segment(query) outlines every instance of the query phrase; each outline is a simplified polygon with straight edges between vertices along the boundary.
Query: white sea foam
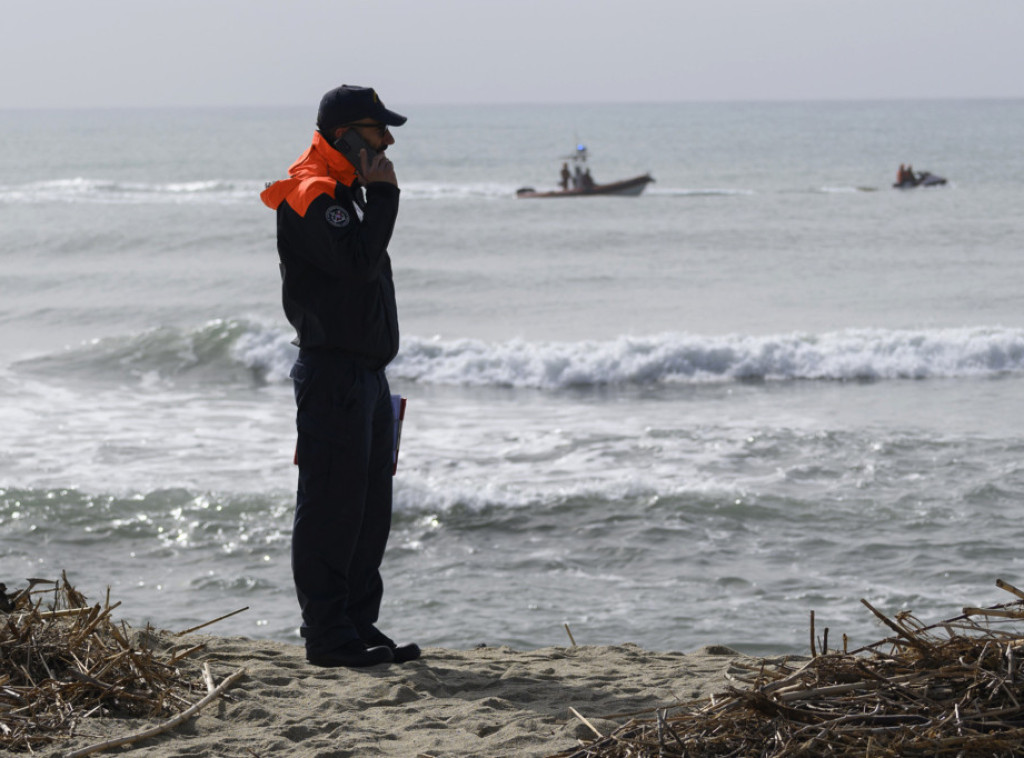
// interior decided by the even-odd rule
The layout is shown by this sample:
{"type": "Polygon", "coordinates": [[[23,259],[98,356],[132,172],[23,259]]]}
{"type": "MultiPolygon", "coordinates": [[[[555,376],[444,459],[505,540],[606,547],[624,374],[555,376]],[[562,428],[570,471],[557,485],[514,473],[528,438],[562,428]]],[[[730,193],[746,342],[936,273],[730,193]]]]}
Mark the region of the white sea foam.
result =
{"type": "Polygon", "coordinates": [[[263,187],[259,182],[227,179],[179,182],[149,183],[73,177],[0,186],[0,203],[32,204],[57,202],[127,204],[193,203],[204,204],[227,204],[252,203],[263,187]]]}
{"type": "Polygon", "coordinates": [[[430,200],[465,199],[469,198],[500,199],[514,198],[517,187],[509,184],[493,183],[474,183],[464,184],[433,182],[413,182],[402,182],[403,199],[430,200]]]}
{"type": "Polygon", "coordinates": [[[654,196],[685,197],[720,196],[741,196],[754,195],[755,191],[751,189],[723,188],[656,188],[652,187],[645,190],[647,194],[654,196]]]}
{"type": "MultiPolygon", "coordinates": [[[[741,335],[710,336],[678,333],[621,337],[606,341],[548,342],[423,339],[415,336],[404,336],[400,352],[388,369],[391,377],[429,384],[550,389],[612,385],[674,383],[698,384],[732,382],[806,380],[847,381],[980,377],[1024,372],[1024,329],[988,327],[926,330],[848,330],[819,334],[741,335]]],[[[94,373],[115,364],[119,375],[126,367],[139,377],[153,371],[166,378],[222,370],[225,377],[242,366],[268,383],[286,382],[297,353],[290,330],[256,319],[213,321],[189,331],[160,329],[124,337],[92,341],[75,350],[26,361],[21,365],[65,372],[85,371],[94,373]]]]}
{"type": "Polygon", "coordinates": [[[822,186],[819,191],[828,194],[850,194],[864,192],[872,192],[877,191],[877,187],[861,186],[822,186]]]}
{"type": "Polygon", "coordinates": [[[282,382],[288,380],[289,374],[298,352],[292,341],[291,333],[256,322],[249,322],[246,329],[237,339],[231,347],[231,354],[234,359],[258,372],[269,382],[282,382]]]}
{"type": "Polygon", "coordinates": [[[475,340],[454,341],[406,339],[390,371],[395,376],[428,383],[548,388],[575,386],[665,382],[705,383],[726,381],[927,379],[993,375],[1024,370],[1024,329],[966,328],[916,331],[852,330],[822,334],[750,335],[709,336],[674,334],[567,343],[531,343],[519,341],[488,343],[475,340]]]}

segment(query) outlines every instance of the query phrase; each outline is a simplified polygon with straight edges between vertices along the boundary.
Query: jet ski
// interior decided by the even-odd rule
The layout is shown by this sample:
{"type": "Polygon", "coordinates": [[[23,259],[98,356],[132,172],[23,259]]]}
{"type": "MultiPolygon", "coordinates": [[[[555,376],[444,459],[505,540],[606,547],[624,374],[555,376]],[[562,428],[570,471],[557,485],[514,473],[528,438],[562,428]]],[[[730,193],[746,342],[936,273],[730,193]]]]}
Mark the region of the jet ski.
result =
{"type": "Polygon", "coordinates": [[[916,173],[908,171],[902,180],[893,184],[893,188],[906,189],[917,187],[928,187],[946,185],[948,180],[943,177],[933,174],[927,171],[916,173]]]}

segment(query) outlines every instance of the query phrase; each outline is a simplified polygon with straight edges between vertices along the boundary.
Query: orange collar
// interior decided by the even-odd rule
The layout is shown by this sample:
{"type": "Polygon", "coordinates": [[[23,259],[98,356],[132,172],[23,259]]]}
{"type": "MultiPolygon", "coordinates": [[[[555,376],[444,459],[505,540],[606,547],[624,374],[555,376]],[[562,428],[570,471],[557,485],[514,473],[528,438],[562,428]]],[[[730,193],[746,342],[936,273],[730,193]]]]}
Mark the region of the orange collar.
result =
{"type": "Polygon", "coordinates": [[[320,133],[315,132],[311,146],[289,167],[289,175],[293,178],[305,179],[315,176],[328,176],[348,186],[352,186],[357,178],[354,166],[338,151],[334,149],[320,133]]]}
{"type": "Polygon", "coordinates": [[[319,195],[326,194],[335,198],[336,182],[351,186],[358,180],[355,169],[343,155],[328,144],[321,134],[316,132],[311,145],[289,168],[289,178],[269,185],[260,195],[265,205],[275,210],[285,201],[303,218],[310,205],[319,195]]]}

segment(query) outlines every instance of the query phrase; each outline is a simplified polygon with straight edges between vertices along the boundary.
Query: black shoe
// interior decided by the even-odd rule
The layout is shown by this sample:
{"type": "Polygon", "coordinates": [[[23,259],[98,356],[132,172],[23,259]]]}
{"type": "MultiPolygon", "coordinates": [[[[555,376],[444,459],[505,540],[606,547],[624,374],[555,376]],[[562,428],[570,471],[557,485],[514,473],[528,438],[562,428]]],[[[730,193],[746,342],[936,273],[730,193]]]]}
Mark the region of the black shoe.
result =
{"type": "Polygon", "coordinates": [[[362,639],[367,646],[381,646],[389,648],[393,655],[394,662],[399,663],[403,663],[415,660],[421,657],[421,650],[417,644],[413,643],[402,645],[398,645],[392,640],[379,630],[374,627],[369,635],[362,639]]]}
{"type": "Polygon", "coordinates": [[[395,661],[395,655],[389,646],[367,646],[360,640],[353,640],[327,653],[307,654],[307,660],[311,665],[330,668],[343,667],[362,668],[395,661]]]}

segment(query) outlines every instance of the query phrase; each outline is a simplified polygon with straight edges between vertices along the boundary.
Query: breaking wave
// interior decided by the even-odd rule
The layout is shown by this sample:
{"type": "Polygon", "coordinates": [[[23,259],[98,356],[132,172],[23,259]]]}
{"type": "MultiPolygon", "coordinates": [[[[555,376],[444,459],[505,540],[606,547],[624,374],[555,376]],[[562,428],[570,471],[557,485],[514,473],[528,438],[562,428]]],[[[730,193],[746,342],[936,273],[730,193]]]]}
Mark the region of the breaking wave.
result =
{"type": "Polygon", "coordinates": [[[546,388],[597,385],[806,380],[877,380],[973,377],[1024,371],[1024,329],[976,328],[917,331],[851,330],[815,335],[811,334],[702,336],[685,334],[667,334],[644,337],[621,337],[615,340],[536,344],[518,341],[494,344],[473,340],[447,341],[407,340],[389,373],[420,382],[546,388]]]}
{"type": "MultiPolygon", "coordinates": [[[[405,336],[400,354],[389,367],[389,376],[419,383],[549,389],[590,386],[807,380],[864,381],[982,377],[1024,372],[1024,330],[997,327],[918,330],[861,329],[815,334],[741,335],[706,336],[681,333],[622,337],[605,341],[547,342],[425,339],[405,336]]],[[[188,377],[209,381],[285,382],[296,355],[290,331],[254,320],[215,320],[192,330],[160,329],[134,335],[93,341],[78,348],[21,362],[18,366],[25,370],[166,380],[188,377]]]]}

